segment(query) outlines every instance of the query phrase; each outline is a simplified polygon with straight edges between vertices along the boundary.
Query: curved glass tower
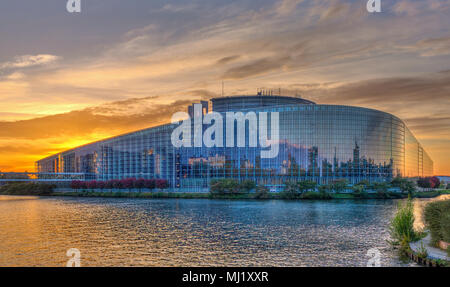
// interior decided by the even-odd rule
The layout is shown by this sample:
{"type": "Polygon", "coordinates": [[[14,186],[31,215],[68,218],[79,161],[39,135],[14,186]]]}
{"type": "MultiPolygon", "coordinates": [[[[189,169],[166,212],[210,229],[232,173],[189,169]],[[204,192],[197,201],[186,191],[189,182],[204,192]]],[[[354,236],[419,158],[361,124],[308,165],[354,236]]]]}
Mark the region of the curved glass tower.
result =
{"type": "MultiPolygon", "coordinates": [[[[86,174],[86,178],[100,180],[130,178],[163,178],[168,180],[173,189],[199,190],[207,188],[211,179],[222,178],[251,179],[268,186],[279,187],[288,180],[313,180],[319,183],[324,183],[344,177],[354,184],[362,180],[377,181],[389,180],[396,176],[413,177],[429,176],[433,174],[433,162],[406,126],[399,118],[387,113],[367,108],[333,105],[317,105],[310,101],[296,97],[284,97],[259,94],[255,96],[224,97],[212,99],[212,110],[223,116],[223,143],[211,147],[204,144],[178,147],[172,144],[171,135],[180,124],[168,124],[127,134],[90,144],[60,153],[41,160],[36,163],[38,172],[81,172],[86,174]],[[278,148],[276,156],[269,158],[262,156],[261,152],[268,149],[260,146],[251,146],[250,141],[252,132],[261,135],[261,129],[255,130],[250,117],[244,122],[245,138],[245,146],[227,147],[227,129],[233,128],[233,142],[237,140],[237,124],[230,125],[226,120],[227,113],[241,112],[244,116],[251,113],[268,115],[267,128],[269,138],[275,130],[279,135],[276,141],[278,148]],[[270,120],[276,112],[280,123],[275,127],[270,120]]],[[[208,103],[202,101],[200,112],[203,119],[208,113],[208,103]]],[[[203,135],[210,125],[203,123],[197,126],[203,135]]],[[[191,121],[191,139],[195,136],[195,122],[191,121]]],[[[194,117],[194,105],[188,108],[189,116],[194,117]]]]}

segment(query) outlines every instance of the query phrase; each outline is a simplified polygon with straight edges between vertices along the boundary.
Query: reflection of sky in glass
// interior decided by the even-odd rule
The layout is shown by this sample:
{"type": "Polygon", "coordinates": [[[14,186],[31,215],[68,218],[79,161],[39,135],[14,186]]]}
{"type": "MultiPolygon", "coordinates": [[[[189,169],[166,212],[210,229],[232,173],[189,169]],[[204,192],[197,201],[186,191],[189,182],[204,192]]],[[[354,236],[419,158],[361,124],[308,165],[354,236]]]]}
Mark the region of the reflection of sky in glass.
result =
{"type": "MultiPolygon", "coordinates": [[[[170,139],[173,125],[165,125],[137,132],[88,145],[39,162],[40,171],[80,172],[91,173],[93,178],[105,180],[109,179],[133,177],[138,178],[149,178],[158,177],[168,179],[173,187],[191,188],[206,187],[211,178],[230,177],[241,179],[250,178],[267,185],[280,185],[291,178],[296,179],[309,179],[324,183],[340,178],[345,178],[354,183],[363,180],[377,181],[389,179],[397,175],[412,176],[426,176],[432,174],[432,162],[420,145],[401,120],[389,114],[369,109],[345,106],[319,105],[287,105],[282,106],[253,109],[256,113],[263,111],[268,113],[279,112],[279,132],[280,136],[278,157],[272,158],[261,158],[261,147],[248,147],[248,123],[246,127],[246,147],[222,148],[173,148],[170,139]]],[[[241,103],[235,103],[225,108],[240,109],[247,104],[247,99],[243,98],[241,103]]],[[[267,130],[271,130],[269,118],[267,130]]],[[[226,120],[222,130],[226,130],[226,120]]],[[[235,142],[237,136],[235,127],[235,142]]]]}

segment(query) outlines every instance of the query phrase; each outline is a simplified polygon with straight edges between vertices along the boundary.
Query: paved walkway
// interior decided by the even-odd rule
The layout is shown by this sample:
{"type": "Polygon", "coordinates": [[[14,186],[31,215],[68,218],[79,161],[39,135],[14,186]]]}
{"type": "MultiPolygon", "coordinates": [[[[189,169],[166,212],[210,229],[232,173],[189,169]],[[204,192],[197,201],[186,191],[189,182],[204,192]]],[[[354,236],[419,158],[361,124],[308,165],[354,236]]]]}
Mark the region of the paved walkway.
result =
{"type": "Polygon", "coordinates": [[[420,249],[421,247],[421,243],[422,241],[424,246],[427,250],[429,258],[437,260],[438,259],[449,261],[450,261],[450,258],[447,254],[447,252],[438,248],[432,247],[430,245],[431,238],[429,234],[425,237],[425,238],[416,242],[414,242],[410,243],[410,246],[413,251],[417,253],[420,249]]]}

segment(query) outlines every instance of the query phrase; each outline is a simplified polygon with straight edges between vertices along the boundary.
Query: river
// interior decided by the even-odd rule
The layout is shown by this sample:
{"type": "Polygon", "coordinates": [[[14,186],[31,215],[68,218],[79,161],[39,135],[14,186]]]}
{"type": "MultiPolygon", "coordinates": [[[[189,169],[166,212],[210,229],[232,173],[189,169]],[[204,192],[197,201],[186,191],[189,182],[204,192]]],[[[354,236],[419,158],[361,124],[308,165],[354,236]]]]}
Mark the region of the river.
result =
{"type": "Polygon", "coordinates": [[[400,262],[387,242],[389,221],[395,212],[398,200],[363,200],[295,201],[270,200],[266,201],[245,200],[169,199],[73,198],[67,197],[26,197],[0,196],[0,266],[65,266],[68,259],[65,252],[72,247],[80,250],[82,266],[365,266],[370,258],[367,254],[369,249],[378,248],[381,266],[406,266],[414,264],[400,262]]]}

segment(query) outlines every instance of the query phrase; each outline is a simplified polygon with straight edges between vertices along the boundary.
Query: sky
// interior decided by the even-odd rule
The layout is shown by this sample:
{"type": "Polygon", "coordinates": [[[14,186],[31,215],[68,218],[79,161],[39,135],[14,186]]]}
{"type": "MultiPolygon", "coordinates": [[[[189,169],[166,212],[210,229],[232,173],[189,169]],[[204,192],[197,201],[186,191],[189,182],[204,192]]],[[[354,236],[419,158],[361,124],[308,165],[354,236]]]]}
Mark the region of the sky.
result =
{"type": "Polygon", "coordinates": [[[369,13],[366,8],[367,1],[307,0],[197,0],[188,1],[154,0],[81,0],[81,13],[67,13],[65,0],[3,0],[0,5],[0,171],[33,171],[36,160],[61,151],[100,139],[168,122],[175,111],[183,111],[190,102],[202,99],[206,100],[221,94],[223,80],[225,95],[254,94],[258,88],[281,89],[286,94],[298,94],[319,104],[340,104],[373,108],[394,114],[404,121],[432,158],[436,175],[450,175],[450,0],[406,1],[381,0],[381,13],[369,13]]]}

